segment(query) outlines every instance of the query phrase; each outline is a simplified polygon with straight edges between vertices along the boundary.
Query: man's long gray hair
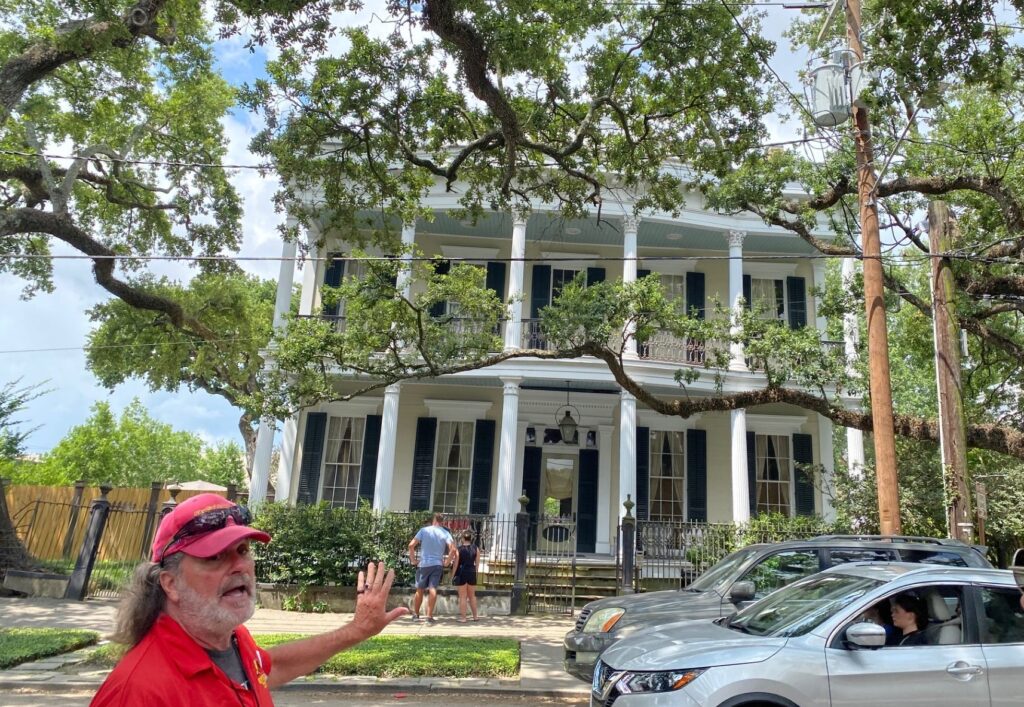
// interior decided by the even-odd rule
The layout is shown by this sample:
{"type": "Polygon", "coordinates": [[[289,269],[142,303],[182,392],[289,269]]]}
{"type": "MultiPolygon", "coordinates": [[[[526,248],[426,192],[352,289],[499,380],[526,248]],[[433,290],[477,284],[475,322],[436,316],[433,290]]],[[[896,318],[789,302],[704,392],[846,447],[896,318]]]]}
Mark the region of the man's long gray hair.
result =
{"type": "Polygon", "coordinates": [[[153,626],[165,606],[166,596],[160,582],[160,576],[165,571],[177,574],[182,558],[181,553],[175,553],[166,557],[163,563],[144,562],[139,564],[129,585],[126,589],[118,611],[116,629],[111,639],[130,648],[138,644],[153,626]]]}

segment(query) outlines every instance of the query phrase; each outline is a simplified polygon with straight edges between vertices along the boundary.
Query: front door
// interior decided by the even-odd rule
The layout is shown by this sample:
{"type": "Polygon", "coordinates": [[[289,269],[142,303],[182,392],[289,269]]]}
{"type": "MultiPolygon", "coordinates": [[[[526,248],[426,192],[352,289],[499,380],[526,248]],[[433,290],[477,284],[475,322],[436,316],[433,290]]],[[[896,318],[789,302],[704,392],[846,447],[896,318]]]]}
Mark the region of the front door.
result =
{"type": "Polygon", "coordinates": [[[566,550],[571,542],[575,542],[575,522],[577,510],[577,456],[573,455],[547,453],[544,457],[540,481],[541,501],[537,548],[539,552],[560,554],[566,550]]]}

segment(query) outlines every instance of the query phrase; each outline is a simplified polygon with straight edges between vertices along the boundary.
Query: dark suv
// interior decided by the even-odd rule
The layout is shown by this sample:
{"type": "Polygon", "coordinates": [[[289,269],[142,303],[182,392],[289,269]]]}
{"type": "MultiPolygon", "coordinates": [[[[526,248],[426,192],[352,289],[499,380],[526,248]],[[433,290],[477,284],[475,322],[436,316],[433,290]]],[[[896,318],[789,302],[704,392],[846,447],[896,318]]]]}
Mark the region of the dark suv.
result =
{"type": "Polygon", "coordinates": [[[622,637],[651,626],[688,619],[712,618],[729,614],[794,581],[838,564],[868,561],[876,562],[895,561],[936,564],[950,566],[988,568],[992,566],[980,549],[955,540],[901,536],[862,536],[828,535],[805,540],[750,545],[727,556],[684,589],[611,597],[588,603],[581,611],[574,627],[564,638],[564,669],[583,681],[591,682],[594,664],[601,653],[622,637]]]}

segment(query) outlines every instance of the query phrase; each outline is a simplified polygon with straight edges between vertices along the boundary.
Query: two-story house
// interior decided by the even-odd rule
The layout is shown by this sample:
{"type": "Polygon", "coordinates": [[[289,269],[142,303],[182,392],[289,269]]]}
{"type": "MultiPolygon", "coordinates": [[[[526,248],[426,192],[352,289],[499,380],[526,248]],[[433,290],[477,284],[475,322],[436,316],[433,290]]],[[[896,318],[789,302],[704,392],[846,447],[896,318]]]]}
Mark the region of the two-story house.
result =
{"type": "MultiPolygon", "coordinates": [[[[827,477],[833,467],[832,422],[806,410],[781,404],[677,419],[653,413],[619,388],[602,362],[586,357],[572,360],[518,359],[440,379],[392,384],[383,394],[307,408],[284,424],[278,478],[278,499],[353,507],[364,498],[376,508],[400,511],[424,509],[461,514],[513,514],[523,493],[532,514],[555,513],[576,519],[578,553],[610,553],[626,496],[636,501],[635,516],[649,520],[741,521],[759,513],[830,514],[822,477],[811,480],[796,472],[795,464],[816,464],[827,477]],[[564,440],[559,424],[567,411],[577,428],[573,439],[564,440]]],[[[566,221],[538,206],[527,213],[490,213],[474,224],[449,217],[453,197],[440,186],[427,200],[437,218],[404,226],[401,238],[437,258],[473,258],[487,265],[487,284],[509,303],[501,337],[505,348],[543,348],[546,343],[537,323],[540,310],[557,297],[562,286],[583,271],[588,282],[617,278],[629,281],[653,272],[681,307],[714,317],[713,301],[737,307],[748,301],[791,326],[825,328],[812,288],[824,285],[824,264],[805,241],[752,215],[723,215],[703,209],[699,195],[691,195],[679,217],[656,213],[633,217],[630,203],[617,204],[619,217],[606,204],[601,224],[597,219],[566,221]]],[[[628,352],[628,372],[658,395],[671,396],[680,392],[674,376],[679,367],[703,366],[703,344],[658,335],[628,352]]],[[[344,319],[344,305],[321,307],[321,285],[340,283],[346,263],[324,259],[304,268],[300,313],[344,319]]],[[[748,369],[741,346],[733,345],[724,385],[729,392],[762,384],[764,375],[748,369]]],[[[351,250],[332,233],[308,233],[311,253],[321,257],[351,250]]],[[[254,477],[266,480],[271,445],[262,437],[254,477]]],[[[278,322],[288,302],[292,270],[283,266],[278,322]]],[[[688,386],[689,395],[714,395],[710,374],[688,386]]],[[[336,386],[343,392],[354,385],[339,374],[336,386]]],[[[295,243],[285,244],[285,256],[294,255],[295,243]]]]}

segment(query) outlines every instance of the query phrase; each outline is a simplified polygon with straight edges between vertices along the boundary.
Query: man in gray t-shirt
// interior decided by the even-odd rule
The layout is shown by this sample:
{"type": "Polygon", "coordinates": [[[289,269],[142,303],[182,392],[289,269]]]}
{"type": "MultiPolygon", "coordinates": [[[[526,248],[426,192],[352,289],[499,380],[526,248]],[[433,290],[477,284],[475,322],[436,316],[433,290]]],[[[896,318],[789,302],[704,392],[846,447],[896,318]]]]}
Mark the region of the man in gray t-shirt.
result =
{"type": "Polygon", "coordinates": [[[456,552],[452,537],[448,530],[442,526],[443,518],[442,513],[434,513],[431,524],[420,529],[409,544],[409,557],[413,565],[417,566],[416,577],[416,587],[412,617],[412,621],[418,621],[423,598],[424,590],[430,591],[427,606],[427,621],[433,624],[435,620],[433,615],[437,596],[437,589],[442,579],[446,557],[450,566],[456,552]],[[418,563],[415,550],[418,544],[421,551],[418,563]]]}

